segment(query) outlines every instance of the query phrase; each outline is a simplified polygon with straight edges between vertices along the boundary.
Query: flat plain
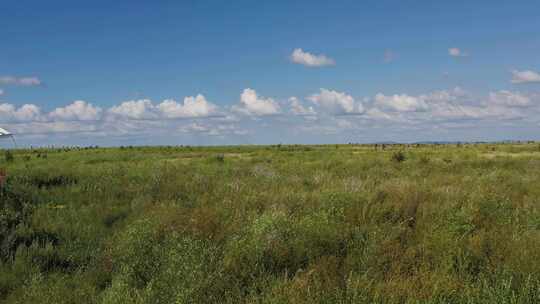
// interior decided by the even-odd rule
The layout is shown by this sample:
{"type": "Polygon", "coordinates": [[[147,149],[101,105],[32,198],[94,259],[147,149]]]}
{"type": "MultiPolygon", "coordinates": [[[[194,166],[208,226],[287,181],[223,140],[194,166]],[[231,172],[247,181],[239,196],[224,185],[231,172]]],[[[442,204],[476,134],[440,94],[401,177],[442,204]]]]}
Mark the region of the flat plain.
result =
{"type": "Polygon", "coordinates": [[[0,302],[5,303],[540,303],[540,144],[531,142],[518,144],[378,145],[329,145],[313,146],[291,145],[211,147],[147,147],[32,149],[2,152],[0,198],[0,302]]]}

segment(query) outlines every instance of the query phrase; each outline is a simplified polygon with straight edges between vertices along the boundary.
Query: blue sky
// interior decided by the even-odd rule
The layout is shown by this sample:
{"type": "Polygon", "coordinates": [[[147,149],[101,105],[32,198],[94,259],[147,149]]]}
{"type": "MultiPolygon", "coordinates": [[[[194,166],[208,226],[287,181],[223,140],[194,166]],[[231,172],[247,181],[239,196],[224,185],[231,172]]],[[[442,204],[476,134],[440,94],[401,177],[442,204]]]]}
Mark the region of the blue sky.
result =
{"type": "Polygon", "coordinates": [[[371,141],[540,139],[540,26],[538,1],[211,1],[6,1],[0,2],[0,126],[15,132],[24,145],[65,144],[211,144],[367,142],[371,141]]]}

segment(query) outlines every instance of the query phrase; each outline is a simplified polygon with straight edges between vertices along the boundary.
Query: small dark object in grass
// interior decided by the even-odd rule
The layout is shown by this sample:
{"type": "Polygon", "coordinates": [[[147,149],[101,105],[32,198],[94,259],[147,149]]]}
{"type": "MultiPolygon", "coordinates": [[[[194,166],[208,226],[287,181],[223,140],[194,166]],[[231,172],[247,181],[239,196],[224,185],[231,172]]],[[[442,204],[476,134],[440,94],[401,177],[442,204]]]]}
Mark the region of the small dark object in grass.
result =
{"type": "Polygon", "coordinates": [[[6,150],[4,154],[5,160],[7,162],[12,162],[14,161],[14,157],[13,153],[9,150],[6,150]]]}
{"type": "Polygon", "coordinates": [[[402,162],[406,160],[406,158],[405,154],[401,151],[398,151],[393,153],[391,159],[396,162],[402,162]]]}
{"type": "Polygon", "coordinates": [[[49,188],[67,186],[75,185],[78,181],[76,177],[63,175],[56,176],[38,176],[32,177],[29,181],[30,183],[38,188],[49,188]]]}
{"type": "Polygon", "coordinates": [[[220,154],[216,155],[216,160],[221,163],[223,163],[225,159],[225,158],[224,154],[220,154]]]}
{"type": "Polygon", "coordinates": [[[430,158],[427,156],[422,156],[420,159],[420,163],[423,164],[428,164],[430,162],[430,158]]]}
{"type": "Polygon", "coordinates": [[[5,183],[7,179],[7,174],[5,170],[0,168],[0,189],[2,188],[5,183]]]}

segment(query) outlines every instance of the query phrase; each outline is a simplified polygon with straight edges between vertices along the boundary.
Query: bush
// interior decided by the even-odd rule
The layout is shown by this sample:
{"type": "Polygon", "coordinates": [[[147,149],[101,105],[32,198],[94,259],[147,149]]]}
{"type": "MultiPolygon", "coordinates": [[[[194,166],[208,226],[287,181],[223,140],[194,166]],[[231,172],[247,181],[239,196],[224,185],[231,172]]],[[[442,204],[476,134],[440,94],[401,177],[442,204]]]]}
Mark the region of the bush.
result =
{"type": "Polygon", "coordinates": [[[7,179],[7,174],[5,170],[5,169],[0,168],[0,189],[2,189],[2,188],[5,183],[7,179]]]}
{"type": "Polygon", "coordinates": [[[391,157],[392,161],[400,163],[406,160],[406,157],[404,153],[405,152],[399,151],[395,152],[394,152],[391,157]]]}
{"type": "Polygon", "coordinates": [[[7,162],[12,162],[14,161],[14,157],[13,153],[9,150],[6,150],[4,154],[5,160],[7,162]]]}
{"type": "Polygon", "coordinates": [[[221,163],[223,163],[225,159],[225,158],[224,154],[220,154],[216,155],[216,160],[221,163]]]}
{"type": "Polygon", "coordinates": [[[166,232],[158,222],[148,219],[144,219],[135,222],[126,229],[125,233],[119,236],[118,241],[112,251],[112,256],[114,268],[111,286],[104,291],[104,303],[119,303],[134,302],[138,298],[146,303],[186,303],[191,302],[202,303],[206,301],[216,302],[220,298],[219,289],[213,281],[220,277],[220,270],[215,264],[215,249],[206,242],[186,237],[177,232],[171,231],[166,232]],[[126,297],[132,297],[136,296],[126,301],[126,297]]]}
{"type": "Polygon", "coordinates": [[[419,161],[420,163],[425,165],[429,163],[430,162],[430,158],[427,156],[423,156],[421,157],[420,157],[419,161]]]}

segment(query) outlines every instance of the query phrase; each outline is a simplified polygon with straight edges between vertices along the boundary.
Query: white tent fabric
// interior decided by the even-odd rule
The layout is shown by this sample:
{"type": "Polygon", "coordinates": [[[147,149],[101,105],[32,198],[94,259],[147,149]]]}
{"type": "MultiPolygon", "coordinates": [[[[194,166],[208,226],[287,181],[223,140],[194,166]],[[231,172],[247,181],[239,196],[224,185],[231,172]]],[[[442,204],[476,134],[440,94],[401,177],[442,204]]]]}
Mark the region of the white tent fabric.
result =
{"type": "Polygon", "coordinates": [[[8,131],[2,128],[0,128],[0,137],[4,137],[5,135],[5,137],[12,136],[12,135],[13,134],[8,131]]]}
{"type": "Polygon", "coordinates": [[[3,138],[8,138],[8,137],[12,139],[14,145],[17,147],[17,145],[14,137],[12,133],[2,128],[0,128],[0,139],[3,138]]]}

